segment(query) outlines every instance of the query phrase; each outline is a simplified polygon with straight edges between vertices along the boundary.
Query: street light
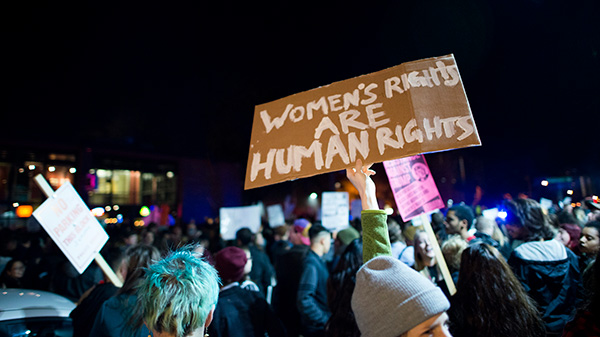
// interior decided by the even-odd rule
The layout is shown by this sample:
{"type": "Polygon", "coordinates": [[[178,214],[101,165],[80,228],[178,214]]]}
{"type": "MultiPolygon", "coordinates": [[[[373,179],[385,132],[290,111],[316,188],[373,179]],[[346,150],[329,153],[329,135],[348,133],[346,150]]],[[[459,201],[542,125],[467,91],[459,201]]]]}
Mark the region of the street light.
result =
{"type": "Polygon", "coordinates": [[[541,183],[542,186],[548,186],[549,184],[550,183],[546,180],[542,180],[541,183]]]}

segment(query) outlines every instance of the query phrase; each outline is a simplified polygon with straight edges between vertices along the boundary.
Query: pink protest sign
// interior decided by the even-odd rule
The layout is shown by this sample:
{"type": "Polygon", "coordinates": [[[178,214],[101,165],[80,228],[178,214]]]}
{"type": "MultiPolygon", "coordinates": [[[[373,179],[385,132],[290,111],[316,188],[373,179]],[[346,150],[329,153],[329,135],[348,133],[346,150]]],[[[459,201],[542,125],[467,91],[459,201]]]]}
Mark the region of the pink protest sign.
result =
{"type": "Polygon", "coordinates": [[[409,157],[383,162],[394,196],[399,211],[403,220],[408,221],[417,216],[437,209],[443,208],[444,204],[427,164],[423,155],[418,155],[409,157]]]}

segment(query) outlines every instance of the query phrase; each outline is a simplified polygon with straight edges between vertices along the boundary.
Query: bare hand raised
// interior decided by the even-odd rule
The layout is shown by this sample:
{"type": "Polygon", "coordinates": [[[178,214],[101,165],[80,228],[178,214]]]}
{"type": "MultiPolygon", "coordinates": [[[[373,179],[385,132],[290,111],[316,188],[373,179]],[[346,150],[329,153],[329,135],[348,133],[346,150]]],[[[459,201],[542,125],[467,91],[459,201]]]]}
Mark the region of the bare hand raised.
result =
{"type": "Polygon", "coordinates": [[[348,178],[358,191],[360,196],[363,210],[372,209],[379,209],[377,202],[375,185],[370,176],[375,174],[375,171],[370,169],[371,165],[363,165],[362,160],[358,159],[354,168],[350,168],[346,169],[347,178],[348,178]]]}

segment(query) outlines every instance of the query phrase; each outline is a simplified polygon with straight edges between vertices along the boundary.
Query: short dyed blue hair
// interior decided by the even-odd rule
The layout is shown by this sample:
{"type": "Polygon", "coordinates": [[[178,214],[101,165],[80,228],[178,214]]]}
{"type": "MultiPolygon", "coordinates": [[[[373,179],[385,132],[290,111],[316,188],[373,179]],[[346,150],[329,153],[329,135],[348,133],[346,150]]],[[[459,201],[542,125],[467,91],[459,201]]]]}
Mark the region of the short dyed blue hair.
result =
{"type": "Polygon", "coordinates": [[[179,337],[187,336],[199,328],[203,328],[210,311],[216,304],[218,300],[220,279],[215,268],[201,258],[198,254],[193,252],[193,246],[186,246],[171,253],[163,259],[149,266],[146,270],[146,276],[137,289],[138,300],[140,317],[151,331],[164,332],[179,337]]]}

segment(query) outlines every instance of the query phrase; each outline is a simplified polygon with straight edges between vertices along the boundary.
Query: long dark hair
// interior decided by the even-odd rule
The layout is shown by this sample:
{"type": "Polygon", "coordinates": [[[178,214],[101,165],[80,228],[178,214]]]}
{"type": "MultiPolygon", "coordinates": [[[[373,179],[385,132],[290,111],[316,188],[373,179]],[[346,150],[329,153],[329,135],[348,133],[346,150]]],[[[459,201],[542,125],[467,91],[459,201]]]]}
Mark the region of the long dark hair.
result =
{"type": "Polygon", "coordinates": [[[118,294],[130,294],[134,293],[136,287],[144,275],[144,269],[148,267],[152,263],[160,258],[160,254],[157,248],[153,246],[143,244],[139,244],[130,247],[126,250],[124,263],[126,264],[126,274],[124,283],[121,289],[119,289],[118,294]]]}
{"type": "Polygon", "coordinates": [[[506,220],[507,224],[524,228],[525,230],[524,236],[519,238],[525,241],[538,241],[542,239],[547,240],[553,239],[556,233],[551,228],[549,218],[543,211],[540,204],[536,201],[531,199],[514,199],[516,200],[505,201],[504,204],[507,214],[506,220]]]}
{"type": "Polygon", "coordinates": [[[456,336],[545,336],[545,325],[534,303],[530,298],[504,259],[496,249],[484,243],[476,243],[466,248],[462,253],[457,292],[451,299],[451,307],[449,312],[451,324],[450,330],[456,336]]]}
{"type": "Polygon", "coordinates": [[[356,323],[353,311],[351,307],[351,300],[356,281],[356,275],[363,262],[362,255],[362,239],[359,238],[352,241],[344,251],[341,256],[339,261],[331,273],[328,279],[327,284],[328,305],[332,314],[326,326],[327,335],[335,337],[360,336],[360,332],[356,323]]]}

